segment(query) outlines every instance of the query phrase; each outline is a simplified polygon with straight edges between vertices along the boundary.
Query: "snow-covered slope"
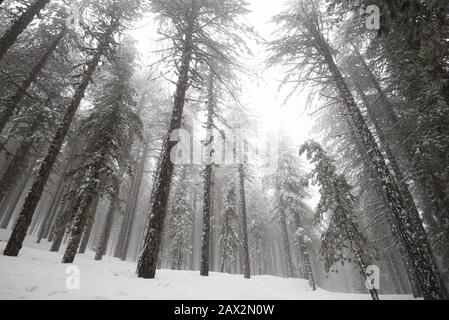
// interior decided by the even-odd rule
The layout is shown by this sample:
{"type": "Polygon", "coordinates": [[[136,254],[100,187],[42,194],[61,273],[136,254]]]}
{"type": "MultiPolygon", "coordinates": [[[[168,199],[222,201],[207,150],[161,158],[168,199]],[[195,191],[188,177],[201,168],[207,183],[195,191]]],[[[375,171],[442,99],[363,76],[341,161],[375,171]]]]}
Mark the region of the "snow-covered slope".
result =
{"type": "MultiPolygon", "coordinates": [[[[311,292],[305,280],[289,279],[270,276],[255,276],[248,280],[239,275],[211,273],[209,277],[200,277],[199,272],[185,271],[159,270],[156,279],[149,280],[136,278],[135,272],[136,264],[132,262],[125,262],[106,256],[100,262],[94,261],[92,252],[82,255],[77,255],[75,265],[79,268],[80,290],[75,289],[69,290],[66,285],[67,278],[71,275],[66,274],[68,265],[60,264],[62,253],[52,253],[48,251],[49,244],[44,240],[42,244],[36,245],[31,237],[25,241],[25,245],[18,258],[0,256],[0,299],[165,299],[184,300],[205,299],[209,300],[220,299],[272,300],[281,299],[285,300],[316,299],[370,299],[369,295],[333,293],[320,289],[311,292]]],[[[9,232],[0,229],[0,251],[5,247],[9,232]]],[[[408,296],[382,296],[381,299],[412,299],[408,296]]]]}

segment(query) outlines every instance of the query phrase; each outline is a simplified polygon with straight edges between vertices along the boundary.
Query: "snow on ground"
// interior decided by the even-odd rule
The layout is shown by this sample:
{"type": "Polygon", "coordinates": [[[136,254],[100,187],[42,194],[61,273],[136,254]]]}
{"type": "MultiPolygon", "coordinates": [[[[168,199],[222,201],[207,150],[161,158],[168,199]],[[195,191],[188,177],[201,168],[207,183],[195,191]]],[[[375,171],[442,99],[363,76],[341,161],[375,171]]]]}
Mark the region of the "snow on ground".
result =
{"type": "MultiPolygon", "coordinates": [[[[136,263],[105,256],[101,262],[93,260],[94,252],[89,252],[83,255],[77,255],[74,265],[78,266],[80,273],[80,289],[69,290],[66,285],[66,280],[70,275],[66,274],[66,269],[69,265],[61,263],[62,253],[52,253],[48,251],[49,245],[45,239],[41,244],[36,244],[34,238],[27,238],[25,244],[18,257],[7,257],[0,254],[0,299],[108,299],[197,300],[327,300],[331,299],[340,300],[370,300],[370,295],[334,293],[319,289],[315,291],[309,290],[306,280],[281,278],[272,276],[254,276],[249,280],[243,278],[243,276],[217,273],[211,273],[209,277],[201,277],[197,271],[184,271],[158,270],[156,279],[140,279],[135,275],[136,263]]],[[[3,251],[10,232],[0,229],[0,250],[3,251]]],[[[397,295],[381,296],[381,299],[411,299],[410,296],[397,295]]]]}

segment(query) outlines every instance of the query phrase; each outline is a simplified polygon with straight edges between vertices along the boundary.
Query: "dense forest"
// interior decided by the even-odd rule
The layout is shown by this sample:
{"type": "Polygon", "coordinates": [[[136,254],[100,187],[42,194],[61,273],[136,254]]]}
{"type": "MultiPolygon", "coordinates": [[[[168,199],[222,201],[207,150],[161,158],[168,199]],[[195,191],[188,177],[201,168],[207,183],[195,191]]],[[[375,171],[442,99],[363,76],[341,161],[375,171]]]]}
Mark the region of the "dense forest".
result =
{"type": "Polygon", "coordinates": [[[210,272],[240,274],[242,283],[258,275],[306,279],[310,292],[322,288],[330,291],[365,293],[375,300],[385,294],[405,294],[428,300],[448,299],[449,277],[449,6],[446,0],[290,0],[281,6],[282,12],[271,16],[271,35],[261,35],[250,19],[252,1],[238,0],[0,0],[0,226],[7,236],[0,244],[3,255],[20,260],[27,245],[46,249],[67,265],[92,252],[97,264],[105,264],[105,257],[132,262],[137,278],[153,279],[163,269],[195,271],[206,278],[210,272]],[[276,70],[278,91],[285,93],[278,106],[306,92],[307,97],[294,105],[314,122],[306,140],[297,142],[284,128],[265,136],[247,93],[249,83],[264,75],[264,70],[276,70]],[[156,35],[151,52],[144,52],[132,33],[138,23],[151,20],[147,27],[156,35]],[[256,56],[263,61],[257,71],[251,62],[256,56]],[[380,285],[374,285],[371,277],[377,269],[380,285]]]}

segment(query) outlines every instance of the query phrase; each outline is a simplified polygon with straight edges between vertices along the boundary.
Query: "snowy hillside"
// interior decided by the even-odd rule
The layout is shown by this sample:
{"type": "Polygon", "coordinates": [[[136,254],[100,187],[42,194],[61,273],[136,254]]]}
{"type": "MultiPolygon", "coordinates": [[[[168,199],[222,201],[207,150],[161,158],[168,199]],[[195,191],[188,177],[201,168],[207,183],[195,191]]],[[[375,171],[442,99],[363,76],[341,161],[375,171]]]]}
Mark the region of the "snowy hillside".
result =
{"type": "MultiPolygon", "coordinates": [[[[370,295],[332,293],[321,289],[310,291],[305,280],[289,279],[270,276],[255,276],[248,280],[243,280],[243,276],[217,273],[211,273],[209,277],[200,277],[199,272],[185,271],[158,270],[156,280],[146,280],[140,279],[135,275],[136,263],[130,261],[125,262],[107,256],[100,262],[93,260],[94,253],[90,252],[85,255],[78,255],[75,262],[80,271],[80,290],[68,290],[66,286],[66,269],[69,265],[60,264],[62,254],[49,253],[46,241],[38,245],[34,243],[32,238],[27,238],[25,245],[18,258],[0,255],[0,299],[162,299],[184,300],[207,299],[292,300],[309,299],[359,299],[370,300],[370,295]]],[[[3,250],[9,232],[0,229],[0,249],[3,250]]],[[[382,296],[381,299],[408,299],[412,297],[395,295],[396,296],[382,296]]]]}

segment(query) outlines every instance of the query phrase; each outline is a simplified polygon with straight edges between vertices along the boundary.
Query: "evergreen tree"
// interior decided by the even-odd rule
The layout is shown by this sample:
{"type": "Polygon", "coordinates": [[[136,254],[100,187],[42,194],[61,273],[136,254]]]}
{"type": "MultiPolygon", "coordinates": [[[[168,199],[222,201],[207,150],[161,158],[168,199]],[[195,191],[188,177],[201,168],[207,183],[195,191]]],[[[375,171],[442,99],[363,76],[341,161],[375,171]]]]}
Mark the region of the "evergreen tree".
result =
{"type": "Polygon", "coordinates": [[[220,252],[220,272],[230,272],[232,266],[237,259],[238,249],[240,245],[240,240],[233,226],[234,221],[237,219],[236,194],[235,186],[233,182],[231,182],[228,187],[225,198],[223,206],[223,223],[221,227],[220,234],[219,242],[220,252]]]}
{"type": "MultiPolygon", "coordinates": [[[[315,166],[310,175],[312,179],[320,184],[320,193],[321,197],[316,210],[316,217],[317,221],[323,221],[325,215],[328,214],[328,226],[325,232],[322,236],[321,249],[321,254],[324,260],[326,270],[329,271],[337,262],[352,261],[356,263],[363,278],[365,278],[365,272],[373,260],[372,251],[368,246],[365,237],[360,231],[357,221],[355,209],[356,198],[352,195],[352,187],[348,184],[343,176],[337,174],[336,169],[332,159],[326,154],[320,145],[313,141],[309,141],[301,147],[300,154],[307,152],[307,157],[315,166]],[[353,257],[348,259],[348,249],[353,257]]],[[[379,299],[377,291],[374,287],[369,290],[374,301],[379,299]]]]}
{"type": "Polygon", "coordinates": [[[170,245],[170,252],[171,268],[174,270],[182,270],[184,258],[188,249],[189,232],[192,224],[192,209],[189,200],[187,190],[187,167],[183,166],[181,169],[181,173],[172,197],[170,215],[169,229],[170,245]]]}
{"type": "MultiPolygon", "coordinates": [[[[129,164],[129,147],[128,143],[130,135],[141,137],[142,124],[140,119],[135,112],[136,103],[135,94],[132,86],[133,66],[135,53],[134,48],[125,42],[119,49],[111,67],[110,74],[105,74],[106,81],[95,101],[95,107],[89,115],[83,122],[80,129],[86,136],[86,141],[83,149],[79,168],[73,173],[81,176],[81,185],[75,200],[75,204],[71,209],[74,215],[74,219],[71,229],[71,235],[63,259],[63,263],[72,263],[75,257],[87,219],[90,208],[95,197],[104,190],[113,189],[111,199],[111,210],[108,210],[108,219],[112,219],[118,191],[117,185],[121,183],[120,171],[124,172],[129,164]]],[[[110,225],[106,225],[104,237],[108,237],[110,225]]],[[[104,248],[107,244],[103,242],[100,254],[104,254],[104,248]]]]}
{"type": "MultiPolygon", "coordinates": [[[[279,63],[288,62],[290,70],[296,70],[300,80],[307,81],[331,84],[341,100],[344,107],[354,124],[357,133],[367,151],[368,156],[377,173],[377,178],[381,185],[391,211],[391,220],[399,238],[403,243],[417,276],[424,298],[429,299],[438,299],[446,297],[447,293],[421,222],[408,210],[405,199],[390,169],[387,164],[379,146],[368,126],[351,92],[345,79],[336,63],[333,50],[326,38],[325,34],[330,28],[329,22],[324,19],[317,4],[309,0],[304,0],[292,5],[291,12],[280,15],[276,18],[277,22],[284,25],[284,35],[278,40],[271,43],[272,54],[271,63],[279,63]],[[291,69],[293,63],[296,67],[291,69]],[[319,77],[315,77],[318,73],[319,77]]],[[[293,76],[290,72],[286,79],[293,76]]]]}

